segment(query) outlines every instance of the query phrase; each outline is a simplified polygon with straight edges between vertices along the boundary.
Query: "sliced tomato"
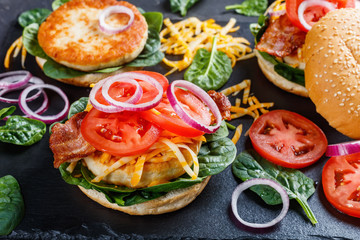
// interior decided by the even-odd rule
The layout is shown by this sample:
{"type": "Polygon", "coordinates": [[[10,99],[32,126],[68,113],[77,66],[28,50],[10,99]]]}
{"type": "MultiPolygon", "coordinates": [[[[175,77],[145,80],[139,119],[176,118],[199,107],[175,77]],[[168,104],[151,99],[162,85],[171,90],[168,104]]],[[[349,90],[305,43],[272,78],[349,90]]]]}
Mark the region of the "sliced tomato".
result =
{"type": "Polygon", "coordinates": [[[95,148],[100,151],[106,152],[115,156],[125,156],[139,154],[144,152],[157,141],[162,130],[160,128],[140,117],[139,113],[135,112],[105,113],[92,108],[88,114],[85,117],[81,125],[81,133],[86,141],[90,143],[95,148]]]}
{"type": "Polygon", "coordinates": [[[333,157],[328,160],[323,169],[322,174],[322,183],[325,195],[329,202],[336,208],[340,211],[351,216],[360,218],[360,153],[355,153],[353,154],[333,157]]]}
{"type": "MultiPolygon", "coordinates": [[[[293,24],[302,30],[307,32],[308,30],[300,23],[298,15],[298,11],[299,5],[305,0],[286,0],[286,11],[289,18],[293,24]]],[[[328,12],[328,10],[323,8],[324,7],[316,6],[315,7],[309,8],[305,11],[304,16],[305,19],[308,23],[310,25],[314,24],[316,22],[328,12]]],[[[326,0],[334,4],[336,8],[354,8],[355,6],[355,0],[326,0]]]]}
{"type": "Polygon", "coordinates": [[[317,161],[325,152],[327,147],[327,140],[321,129],[308,119],[296,113],[284,110],[274,110],[260,116],[252,125],[249,132],[250,139],[255,150],[264,158],[274,163],[285,167],[294,168],[302,168],[310,165],[317,161]]]}
{"type": "MultiPolygon", "coordinates": [[[[121,102],[124,102],[131,97],[134,93],[136,89],[134,85],[127,83],[115,83],[111,85],[109,91],[109,95],[114,99],[121,102]]],[[[155,98],[158,93],[158,91],[153,85],[149,83],[144,81],[138,80],[139,83],[143,90],[143,95],[138,103],[143,103],[148,102],[155,98]]],[[[135,73],[140,73],[145,74],[157,80],[162,86],[164,91],[168,88],[169,83],[166,77],[161,74],[156,72],[146,71],[132,71],[135,73]]],[[[95,97],[100,103],[105,105],[109,105],[103,97],[101,91],[101,87],[95,97]]]]}
{"type": "MultiPolygon", "coordinates": [[[[145,111],[140,114],[145,119],[156,124],[162,128],[167,130],[178,135],[188,137],[194,137],[199,136],[205,133],[192,127],[183,121],[175,112],[169,102],[166,96],[162,100],[159,105],[154,108],[161,114],[157,114],[152,111],[145,111]]],[[[209,111],[204,104],[204,103],[191,93],[176,87],[175,94],[180,103],[187,113],[199,122],[209,126],[211,122],[211,115],[209,111]]]]}

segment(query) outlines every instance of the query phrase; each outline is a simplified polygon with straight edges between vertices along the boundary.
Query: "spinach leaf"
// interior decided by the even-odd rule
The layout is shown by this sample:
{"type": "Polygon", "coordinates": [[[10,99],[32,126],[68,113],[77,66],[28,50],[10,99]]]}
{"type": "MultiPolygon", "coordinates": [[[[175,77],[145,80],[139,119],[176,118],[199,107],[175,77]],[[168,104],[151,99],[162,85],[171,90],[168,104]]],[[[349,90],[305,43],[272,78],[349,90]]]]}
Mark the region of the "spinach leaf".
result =
{"type": "Polygon", "coordinates": [[[260,15],[258,19],[258,23],[254,23],[250,24],[250,30],[253,35],[254,35],[255,39],[255,45],[259,42],[262,36],[266,30],[269,24],[269,17],[262,15],[260,15]]]}
{"type": "Polygon", "coordinates": [[[11,107],[1,109],[0,112],[0,120],[1,120],[7,116],[11,115],[16,109],[16,107],[15,106],[11,106],[11,107]]]}
{"type": "Polygon", "coordinates": [[[32,23],[24,28],[23,32],[22,39],[24,46],[29,53],[34,56],[36,56],[42,58],[47,58],[47,56],[43,50],[40,46],[38,42],[37,36],[39,28],[39,24],[37,23],[32,23]]]}
{"type": "Polygon", "coordinates": [[[161,62],[164,57],[164,54],[160,51],[158,51],[156,52],[150,56],[146,58],[137,57],[136,59],[126,65],[126,66],[135,67],[146,67],[153,66],[161,62]]]}
{"type": "MultiPolygon", "coordinates": [[[[234,175],[244,181],[254,178],[265,178],[274,180],[284,187],[290,199],[295,199],[301,205],[309,219],[314,224],[318,223],[315,216],[307,202],[307,199],[315,192],[314,181],[306,176],[299,170],[286,168],[270,163],[255,152],[256,151],[245,151],[238,155],[233,163],[232,168],[234,175]]],[[[267,204],[271,205],[280,204],[281,200],[280,195],[275,190],[270,187],[261,185],[258,185],[251,188],[250,189],[259,195],[267,204]]]]}
{"type": "Polygon", "coordinates": [[[13,144],[27,146],[31,145],[37,142],[42,138],[46,131],[46,126],[43,122],[36,120],[30,119],[20,116],[11,116],[6,122],[5,126],[0,126],[0,141],[13,144]]]}
{"type": "Polygon", "coordinates": [[[30,10],[29,10],[22,13],[18,18],[18,23],[24,28],[33,23],[41,24],[51,13],[52,12],[48,9],[38,8],[30,10]]]}
{"type": "Polygon", "coordinates": [[[199,49],[196,54],[192,63],[185,73],[183,78],[197,85],[206,91],[211,90],[216,90],[222,87],[228,80],[232,72],[231,60],[229,58],[224,52],[218,51],[216,49],[216,37],[214,37],[213,44],[211,52],[210,52],[205,49],[199,49]]]}
{"type": "Polygon", "coordinates": [[[170,4],[171,10],[173,13],[180,12],[181,16],[186,16],[188,9],[190,9],[193,5],[199,1],[200,0],[170,0],[170,4]]]}
{"type": "Polygon", "coordinates": [[[287,79],[288,80],[303,86],[305,86],[304,71],[300,69],[292,67],[289,65],[276,60],[276,58],[268,54],[269,53],[259,51],[260,55],[266,60],[274,64],[274,70],[281,76],[287,79]]]}
{"type": "Polygon", "coordinates": [[[43,72],[44,70],[45,75],[51,78],[58,79],[63,79],[77,77],[87,74],[88,73],[84,72],[69,68],[65,66],[60,64],[49,58],[48,58],[43,67],[43,72]]]}
{"type": "Polygon", "coordinates": [[[24,215],[25,208],[24,205],[23,196],[22,198],[20,187],[17,181],[14,177],[10,175],[5,176],[0,178],[0,236],[10,234],[13,229],[20,223],[24,215]]]}
{"type": "Polygon", "coordinates": [[[114,72],[118,70],[119,70],[125,66],[116,66],[118,67],[113,67],[97,70],[92,72],[97,73],[109,73],[114,72]]]}
{"type": "Polygon", "coordinates": [[[267,8],[268,4],[268,0],[246,0],[240,4],[230,5],[226,6],[225,8],[226,10],[230,10],[234,9],[237,13],[248,16],[259,16],[263,14],[267,8]]]}
{"type": "Polygon", "coordinates": [[[229,165],[234,161],[236,154],[236,148],[233,142],[228,138],[222,138],[215,141],[205,143],[201,147],[199,152],[198,157],[200,168],[199,173],[199,177],[214,175],[219,173],[223,171],[229,165]]]}
{"type": "Polygon", "coordinates": [[[93,189],[92,185],[87,181],[86,181],[82,175],[81,168],[82,163],[79,161],[76,166],[73,172],[71,173],[69,173],[66,169],[69,165],[69,163],[64,163],[60,165],[59,170],[64,181],[69,184],[74,185],[76,185],[84,187],[86,189],[93,189]]]}
{"type": "Polygon", "coordinates": [[[78,113],[83,112],[85,110],[88,103],[88,97],[83,97],[79,99],[71,104],[68,114],[68,119],[69,119],[74,115],[78,113]]]}
{"type": "Polygon", "coordinates": [[[142,51],[139,55],[138,58],[146,58],[156,53],[160,49],[161,45],[159,33],[155,30],[151,28],[149,28],[148,31],[148,38],[145,45],[143,50],[142,51]]]}
{"type": "Polygon", "coordinates": [[[226,122],[224,121],[222,121],[222,122],[219,129],[214,133],[210,134],[205,134],[206,141],[209,142],[219,140],[219,139],[227,137],[229,134],[229,133],[226,122]]]}
{"type": "Polygon", "coordinates": [[[163,14],[159,12],[145,12],[147,13],[142,13],[145,18],[148,25],[148,28],[156,30],[158,32],[160,32],[162,28],[163,20],[163,14]]]}
{"type": "Polygon", "coordinates": [[[53,11],[54,11],[62,5],[70,1],[71,0],[56,0],[52,3],[52,7],[53,11]]]}

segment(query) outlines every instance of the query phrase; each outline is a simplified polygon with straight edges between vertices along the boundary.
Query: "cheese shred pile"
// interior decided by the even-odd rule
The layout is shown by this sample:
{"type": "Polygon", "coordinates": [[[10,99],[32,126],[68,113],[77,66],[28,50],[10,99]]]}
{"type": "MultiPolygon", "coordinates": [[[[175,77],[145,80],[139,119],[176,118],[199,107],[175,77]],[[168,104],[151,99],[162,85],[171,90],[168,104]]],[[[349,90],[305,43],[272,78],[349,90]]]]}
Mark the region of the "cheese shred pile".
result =
{"type": "Polygon", "coordinates": [[[240,26],[234,27],[237,21],[233,18],[223,27],[215,23],[215,19],[209,19],[205,21],[201,21],[197,18],[192,17],[173,24],[168,17],[164,21],[165,28],[160,32],[161,44],[161,51],[169,55],[177,55],[182,56],[181,60],[174,61],[166,58],[162,59],[166,65],[172,68],[166,75],[168,75],[176,71],[181,71],[190,66],[198,49],[204,48],[210,51],[212,47],[212,41],[214,36],[218,36],[217,50],[224,52],[231,60],[233,68],[237,61],[247,59],[253,57],[252,49],[249,47],[250,43],[245,38],[239,37],[234,37],[228,34],[238,31],[240,26]]]}

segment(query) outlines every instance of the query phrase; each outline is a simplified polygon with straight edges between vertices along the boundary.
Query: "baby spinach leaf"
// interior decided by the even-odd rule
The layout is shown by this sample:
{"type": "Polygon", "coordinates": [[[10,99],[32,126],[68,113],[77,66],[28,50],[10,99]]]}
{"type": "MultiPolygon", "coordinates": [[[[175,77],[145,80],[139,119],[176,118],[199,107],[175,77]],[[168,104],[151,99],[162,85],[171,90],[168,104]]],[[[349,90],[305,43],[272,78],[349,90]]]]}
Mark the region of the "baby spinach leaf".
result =
{"type": "Polygon", "coordinates": [[[88,73],[84,72],[73,69],[70,68],[60,64],[49,58],[48,58],[43,67],[43,72],[44,70],[45,75],[51,78],[59,79],[63,79],[77,77],[87,74],[88,73]]]}
{"type": "Polygon", "coordinates": [[[40,46],[38,42],[37,35],[38,35],[39,25],[38,23],[32,23],[24,28],[22,36],[22,39],[24,46],[29,53],[34,56],[36,56],[42,58],[47,58],[47,56],[43,50],[40,46]]]}
{"type": "Polygon", "coordinates": [[[68,114],[68,119],[69,119],[74,115],[78,113],[83,112],[85,110],[88,103],[88,97],[81,97],[81,98],[71,104],[68,114]]]}
{"type": "Polygon", "coordinates": [[[116,67],[112,67],[98,70],[92,72],[97,73],[109,73],[114,72],[118,70],[119,70],[125,66],[120,66],[116,67]]]}
{"type": "Polygon", "coordinates": [[[214,133],[210,134],[205,134],[206,140],[208,142],[219,140],[219,139],[227,137],[229,134],[229,133],[226,122],[224,121],[222,121],[222,122],[219,129],[214,133]]]}
{"type": "Polygon", "coordinates": [[[52,7],[53,11],[54,11],[62,5],[70,1],[71,0],[56,0],[52,3],[52,7]]]}
{"type": "Polygon", "coordinates": [[[20,187],[17,181],[12,175],[7,175],[0,178],[0,236],[6,235],[10,234],[13,229],[20,223],[24,215],[25,208],[24,205],[23,196],[22,198],[20,187]]]}
{"type": "Polygon", "coordinates": [[[160,62],[161,62],[164,57],[164,54],[160,51],[158,51],[146,58],[137,57],[136,59],[126,65],[126,66],[135,67],[145,67],[154,66],[160,62]]]}
{"type": "Polygon", "coordinates": [[[30,10],[29,10],[22,13],[18,18],[18,23],[24,28],[33,23],[36,23],[40,25],[51,13],[52,12],[48,9],[38,8],[30,10]]]}
{"type": "Polygon", "coordinates": [[[181,16],[186,16],[188,9],[190,9],[193,5],[199,1],[200,0],[170,0],[170,4],[171,10],[173,13],[180,12],[181,16]]]}
{"type": "Polygon", "coordinates": [[[66,170],[69,165],[69,163],[64,163],[60,165],[59,170],[62,177],[65,182],[72,185],[76,185],[84,187],[86,189],[91,189],[93,188],[91,184],[87,181],[86,181],[82,175],[81,168],[82,164],[81,161],[79,161],[76,166],[72,173],[71,173],[66,170]]]}
{"type": "Polygon", "coordinates": [[[259,16],[263,14],[267,8],[268,4],[268,0],[246,0],[240,4],[230,5],[226,6],[225,8],[226,10],[230,10],[234,9],[237,13],[248,16],[259,16]]]}
{"type": "Polygon", "coordinates": [[[200,168],[199,173],[199,177],[214,175],[219,173],[223,171],[229,165],[234,161],[236,154],[236,148],[233,142],[228,138],[222,138],[215,141],[205,143],[201,147],[199,152],[198,157],[200,168]]]}
{"type": "Polygon", "coordinates": [[[160,49],[161,45],[159,33],[155,30],[151,28],[149,28],[148,31],[148,38],[144,47],[144,48],[138,57],[141,58],[146,58],[156,53],[160,49]]]}
{"type": "MultiPolygon", "coordinates": [[[[307,199],[315,192],[314,181],[306,176],[299,170],[286,168],[270,163],[254,151],[249,150],[243,152],[237,156],[232,166],[232,168],[234,175],[244,181],[254,178],[265,178],[274,180],[284,187],[290,199],[294,199],[301,205],[309,219],[314,224],[318,223],[315,216],[307,202],[307,199]]],[[[259,195],[267,204],[271,205],[280,204],[281,200],[280,195],[271,187],[260,185],[258,185],[251,188],[250,189],[259,195]]]]}
{"type": "Polygon", "coordinates": [[[38,120],[30,119],[20,116],[11,116],[6,122],[5,126],[0,126],[0,141],[13,144],[27,146],[31,145],[41,140],[46,131],[46,124],[38,120]]]}
{"type": "Polygon", "coordinates": [[[11,115],[16,109],[16,107],[15,106],[11,106],[11,107],[1,109],[0,112],[0,120],[1,120],[7,116],[11,115]]]}
{"type": "Polygon", "coordinates": [[[216,90],[222,87],[228,80],[232,72],[231,61],[227,55],[223,52],[216,50],[216,37],[214,37],[212,50],[210,52],[205,49],[199,49],[196,54],[192,63],[185,73],[183,78],[197,85],[206,91],[211,90],[216,90]]]}
{"type": "Polygon", "coordinates": [[[163,20],[163,14],[159,12],[145,12],[147,13],[142,13],[145,18],[148,25],[148,28],[153,29],[158,32],[160,32],[162,28],[163,20]]]}

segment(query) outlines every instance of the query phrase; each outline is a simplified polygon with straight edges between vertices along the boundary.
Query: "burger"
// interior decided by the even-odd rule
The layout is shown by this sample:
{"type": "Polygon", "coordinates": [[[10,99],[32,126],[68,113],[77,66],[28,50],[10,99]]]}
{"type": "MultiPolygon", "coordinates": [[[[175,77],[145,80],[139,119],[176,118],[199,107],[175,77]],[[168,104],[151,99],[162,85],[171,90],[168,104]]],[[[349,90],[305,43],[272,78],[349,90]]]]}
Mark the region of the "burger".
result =
{"type": "Polygon", "coordinates": [[[305,85],[308,90],[310,98],[316,106],[316,110],[328,121],[330,125],[345,135],[355,139],[360,139],[360,100],[359,96],[360,88],[360,9],[338,9],[329,13],[313,26],[307,35],[304,47],[304,58],[306,63],[305,72],[305,85]]]}
{"type": "Polygon", "coordinates": [[[330,11],[340,8],[351,7],[355,7],[355,0],[304,0],[300,1],[292,0],[275,0],[268,9],[265,16],[260,16],[258,24],[252,25],[252,32],[255,36],[255,53],[257,57],[259,66],[266,77],[275,85],[284,90],[304,97],[308,97],[308,91],[305,87],[304,71],[305,67],[305,62],[303,54],[303,47],[307,33],[313,24],[330,11]]]}
{"type": "Polygon", "coordinates": [[[195,199],[205,187],[211,176],[224,170],[235,159],[236,147],[228,137],[227,127],[222,122],[222,118],[229,118],[230,101],[222,94],[212,91],[207,93],[191,83],[182,80],[174,81],[170,85],[164,76],[155,72],[139,71],[119,74],[102,80],[93,87],[88,98],[83,98],[72,105],[69,118],[64,124],[58,123],[51,128],[50,147],[54,155],[54,167],[59,169],[63,178],[67,183],[77,185],[90,198],[106,207],[112,208],[133,215],[160,214],[177,210],[185,206],[195,199]]]}
{"type": "MultiPolygon", "coordinates": [[[[162,24],[162,14],[157,12],[141,13],[137,7],[125,1],[107,0],[71,0],[58,7],[47,16],[47,11],[43,12],[44,18],[37,17],[38,21],[21,24],[25,27],[23,33],[23,43],[27,51],[36,57],[37,62],[47,76],[77,86],[87,86],[111,75],[119,73],[138,69],[143,67],[157,65],[162,59],[164,54],[160,52],[160,41],[159,34],[162,24]]],[[[37,13],[30,11],[23,13],[19,18],[19,22],[27,22],[21,19],[26,19],[29,15],[42,13],[37,9],[37,13]]]]}

